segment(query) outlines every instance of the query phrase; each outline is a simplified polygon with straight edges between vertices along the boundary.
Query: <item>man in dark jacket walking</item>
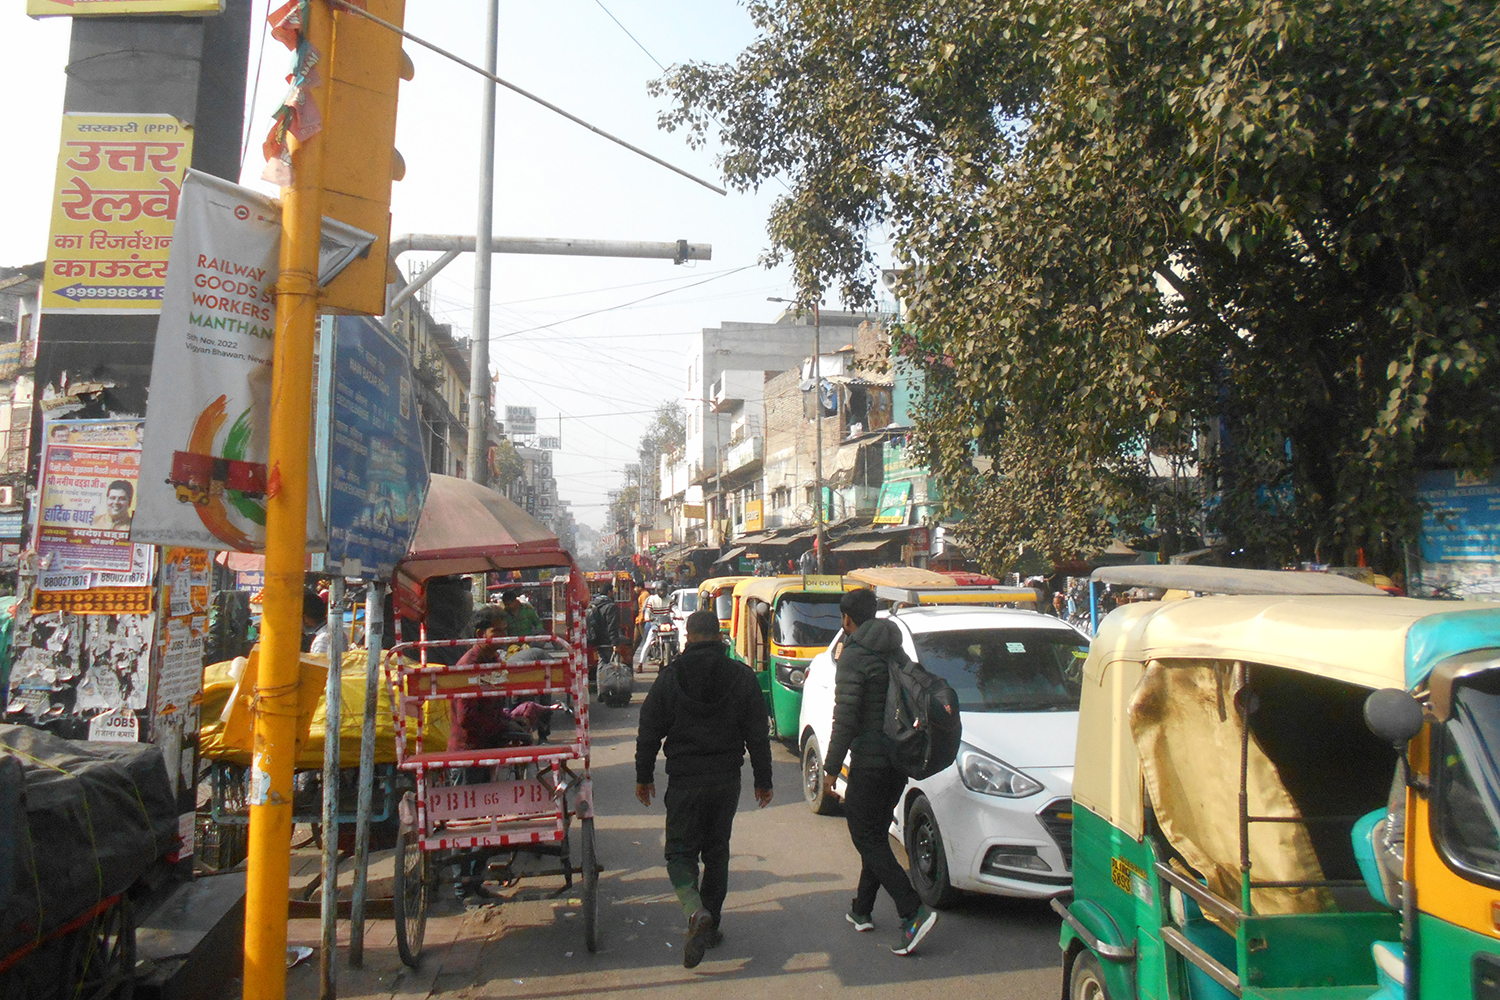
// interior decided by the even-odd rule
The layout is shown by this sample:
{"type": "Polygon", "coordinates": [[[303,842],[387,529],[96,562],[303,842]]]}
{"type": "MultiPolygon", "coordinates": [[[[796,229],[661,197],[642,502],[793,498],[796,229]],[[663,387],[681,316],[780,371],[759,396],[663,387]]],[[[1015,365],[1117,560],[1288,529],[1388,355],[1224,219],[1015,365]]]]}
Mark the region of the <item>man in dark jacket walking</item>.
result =
{"type": "Polygon", "coordinates": [[[668,876],[689,920],[683,962],[690,969],[700,964],[705,950],[722,940],[718,928],[727,891],[732,825],[741,790],[740,772],[746,750],[751,758],[756,802],[762,809],[772,800],[772,774],[766,707],[757,679],[746,665],[729,658],[719,637],[718,617],[711,609],[687,617],[685,650],[660,671],[641,709],[636,751],[637,799],[648,807],[655,795],[654,772],[656,757],[664,742],[669,783],[666,793],[665,857],[668,876]]]}
{"type": "Polygon", "coordinates": [[[900,629],[893,621],[877,618],[874,592],[864,589],[847,592],[840,601],[844,643],[836,663],[834,716],[824,776],[825,791],[831,795],[847,753],[851,755],[844,804],[851,839],[862,860],[857,892],[846,918],[859,932],[874,930],[872,913],[878,890],[883,887],[892,898],[903,926],[900,940],[891,950],[898,955],[910,955],[935,924],[938,915],[923,904],[889,845],[888,829],[907,780],[906,775],[892,766],[885,753],[883,728],[891,659],[906,660],[900,629]]]}
{"type": "Polygon", "coordinates": [[[586,640],[589,650],[589,691],[597,694],[597,671],[600,662],[612,662],[617,648],[621,642],[621,629],[618,609],[614,598],[612,584],[605,582],[595,582],[591,585],[593,593],[585,614],[586,640]]]}

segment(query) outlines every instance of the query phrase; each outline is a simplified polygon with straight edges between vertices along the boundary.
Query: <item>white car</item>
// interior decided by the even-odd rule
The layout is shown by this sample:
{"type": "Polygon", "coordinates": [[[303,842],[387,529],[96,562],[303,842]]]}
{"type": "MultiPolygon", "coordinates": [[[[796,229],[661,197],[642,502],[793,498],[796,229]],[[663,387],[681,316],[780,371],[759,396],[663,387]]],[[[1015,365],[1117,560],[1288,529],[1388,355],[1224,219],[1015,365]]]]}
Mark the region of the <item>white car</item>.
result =
{"type": "Polygon", "coordinates": [[[686,618],[698,609],[698,591],[694,589],[678,589],[671,592],[669,599],[672,619],[677,631],[679,646],[685,646],[686,626],[686,618]]]}
{"type": "MultiPolygon", "coordinates": [[[[1063,621],[1032,611],[971,607],[920,607],[880,613],[901,627],[907,655],[951,684],[960,699],[964,739],[955,763],[932,777],[910,781],[893,816],[893,831],[907,847],[913,884],[929,907],[949,907],[963,890],[1035,898],[1055,897],[1071,889],[1071,795],[1082,665],[1089,639],[1063,621]]],[[[842,632],[810,664],[803,691],[799,728],[805,799],[814,811],[826,815],[837,807],[822,792],[823,751],[829,743],[834,699],[834,653],[841,648],[842,632]]]]}

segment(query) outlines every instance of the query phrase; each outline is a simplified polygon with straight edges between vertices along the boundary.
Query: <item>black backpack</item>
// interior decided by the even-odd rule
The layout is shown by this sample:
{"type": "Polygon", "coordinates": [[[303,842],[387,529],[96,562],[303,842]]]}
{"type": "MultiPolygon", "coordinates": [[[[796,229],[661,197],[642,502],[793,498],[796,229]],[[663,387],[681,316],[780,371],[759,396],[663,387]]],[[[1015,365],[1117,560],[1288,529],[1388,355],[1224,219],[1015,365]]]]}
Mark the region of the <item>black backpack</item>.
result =
{"type": "Polygon", "coordinates": [[[953,688],[944,680],[902,655],[889,660],[890,677],[883,728],[886,755],[896,769],[915,779],[930,777],[946,768],[956,759],[962,732],[958,698],[953,688]]]}

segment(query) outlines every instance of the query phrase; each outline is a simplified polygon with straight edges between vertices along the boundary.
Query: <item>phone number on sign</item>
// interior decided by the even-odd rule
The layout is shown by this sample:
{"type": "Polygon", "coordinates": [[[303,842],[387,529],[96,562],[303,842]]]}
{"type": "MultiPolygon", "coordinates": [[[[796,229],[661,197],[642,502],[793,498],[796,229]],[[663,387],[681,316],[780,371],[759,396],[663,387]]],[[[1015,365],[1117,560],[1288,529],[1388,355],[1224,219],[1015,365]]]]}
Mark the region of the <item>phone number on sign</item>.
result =
{"type": "Polygon", "coordinates": [[[77,288],[71,292],[71,296],[77,298],[115,298],[148,299],[159,300],[163,298],[163,289],[159,287],[130,287],[88,286],[77,288]]]}

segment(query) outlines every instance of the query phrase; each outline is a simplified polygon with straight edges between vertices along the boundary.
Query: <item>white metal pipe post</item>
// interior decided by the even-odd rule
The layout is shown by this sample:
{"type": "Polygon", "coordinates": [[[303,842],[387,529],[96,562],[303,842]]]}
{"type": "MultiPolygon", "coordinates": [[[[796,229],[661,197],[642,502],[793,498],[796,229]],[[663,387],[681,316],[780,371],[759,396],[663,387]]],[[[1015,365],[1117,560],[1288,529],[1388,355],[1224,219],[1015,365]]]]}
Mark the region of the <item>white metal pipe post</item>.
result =
{"type": "Polygon", "coordinates": [[[338,901],[337,883],[338,857],[338,829],[341,705],[342,684],[341,667],[344,644],[342,608],[345,583],[340,575],[332,579],[327,608],[328,652],[329,669],[327,675],[323,770],[321,896],[320,1000],[334,1000],[336,996],[336,925],[338,901]]]}
{"type": "Polygon", "coordinates": [[[490,79],[483,80],[483,99],[478,213],[476,225],[473,319],[467,460],[467,479],[483,484],[487,479],[485,466],[491,387],[489,368],[490,295],[493,258],[491,245],[494,201],[496,94],[495,76],[498,56],[498,0],[491,0],[486,13],[486,69],[490,79]]]}
{"type": "MultiPolygon", "coordinates": [[[[374,580],[368,585],[366,593],[365,633],[368,655],[359,770],[359,783],[356,822],[355,866],[350,921],[349,962],[353,968],[363,967],[364,921],[366,906],[371,821],[373,806],[375,736],[380,662],[383,646],[384,583],[374,580]]],[[[388,808],[396,809],[394,786],[388,796],[388,808]]]]}

